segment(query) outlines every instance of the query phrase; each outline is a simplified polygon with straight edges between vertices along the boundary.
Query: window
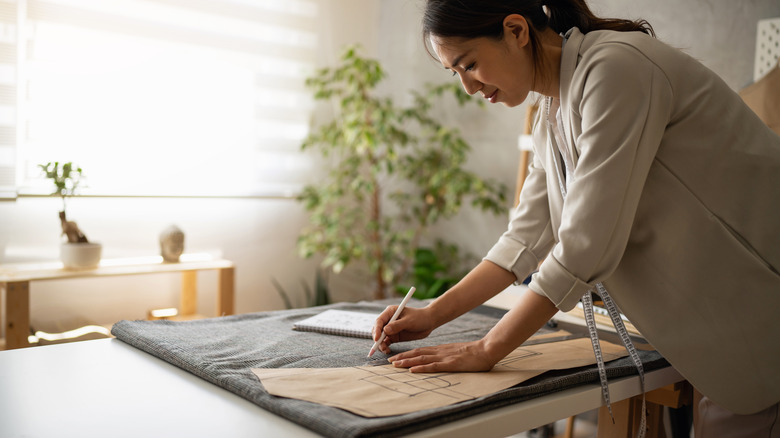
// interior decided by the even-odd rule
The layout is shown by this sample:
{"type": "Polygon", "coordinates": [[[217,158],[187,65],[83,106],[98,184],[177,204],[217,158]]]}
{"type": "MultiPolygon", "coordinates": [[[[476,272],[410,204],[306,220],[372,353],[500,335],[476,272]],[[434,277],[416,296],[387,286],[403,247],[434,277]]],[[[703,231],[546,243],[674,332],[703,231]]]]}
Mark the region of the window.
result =
{"type": "Polygon", "coordinates": [[[17,6],[14,2],[0,1],[0,198],[16,196],[16,170],[17,120],[16,116],[17,110],[17,44],[17,6]]]}
{"type": "Polygon", "coordinates": [[[36,165],[50,161],[74,161],[84,168],[88,188],[84,193],[122,195],[245,196],[291,194],[303,183],[311,165],[298,149],[307,132],[313,104],[303,80],[313,70],[318,43],[316,23],[319,10],[315,0],[0,0],[0,189],[13,196],[13,192],[45,193],[50,190],[36,165]]]}

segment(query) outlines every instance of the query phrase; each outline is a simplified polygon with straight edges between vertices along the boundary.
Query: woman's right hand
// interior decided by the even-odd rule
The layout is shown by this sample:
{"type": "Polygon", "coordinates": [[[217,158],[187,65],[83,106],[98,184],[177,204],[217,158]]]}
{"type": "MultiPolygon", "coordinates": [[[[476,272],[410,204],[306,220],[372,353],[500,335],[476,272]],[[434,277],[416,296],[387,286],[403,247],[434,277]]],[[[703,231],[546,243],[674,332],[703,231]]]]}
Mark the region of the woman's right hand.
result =
{"type": "Polygon", "coordinates": [[[430,307],[422,308],[414,308],[406,307],[398,318],[393,322],[388,324],[393,315],[398,307],[396,304],[388,307],[380,314],[375,323],[373,334],[373,340],[377,342],[383,330],[386,336],[382,343],[377,348],[386,354],[392,353],[389,347],[392,343],[422,339],[426,337],[436,328],[430,307]]]}

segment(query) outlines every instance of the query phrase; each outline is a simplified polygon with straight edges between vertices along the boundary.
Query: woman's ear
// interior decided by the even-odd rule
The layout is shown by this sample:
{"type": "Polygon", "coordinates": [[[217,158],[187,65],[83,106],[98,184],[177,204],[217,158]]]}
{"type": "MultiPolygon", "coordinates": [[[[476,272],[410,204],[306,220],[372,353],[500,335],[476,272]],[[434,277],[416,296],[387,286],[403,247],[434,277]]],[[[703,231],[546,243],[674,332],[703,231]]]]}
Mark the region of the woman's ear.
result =
{"type": "Polygon", "coordinates": [[[503,20],[504,34],[505,38],[512,38],[518,45],[518,47],[525,47],[529,41],[529,24],[523,15],[517,14],[510,14],[503,20]]]}

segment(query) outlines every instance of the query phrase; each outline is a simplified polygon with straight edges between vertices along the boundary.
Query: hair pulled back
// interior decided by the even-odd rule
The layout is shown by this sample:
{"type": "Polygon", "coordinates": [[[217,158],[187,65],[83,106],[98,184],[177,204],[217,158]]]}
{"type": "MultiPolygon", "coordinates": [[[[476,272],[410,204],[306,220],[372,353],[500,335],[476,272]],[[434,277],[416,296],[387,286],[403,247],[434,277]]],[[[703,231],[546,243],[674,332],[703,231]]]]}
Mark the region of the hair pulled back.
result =
{"type": "Polygon", "coordinates": [[[652,26],[645,20],[634,21],[626,19],[600,18],[594,15],[584,0],[427,0],[423,17],[423,37],[425,46],[430,54],[435,57],[428,44],[429,37],[456,37],[468,39],[482,37],[501,39],[503,35],[503,22],[505,17],[512,14],[520,14],[530,23],[529,36],[534,62],[538,68],[544,62],[541,58],[541,45],[538,34],[549,27],[557,33],[563,33],[576,26],[583,33],[597,30],[638,31],[655,36],[652,26]]]}
{"type": "Polygon", "coordinates": [[[521,14],[532,24],[536,31],[542,31],[549,27],[561,34],[576,26],[583,34],[595,30],[640,31],[654,36],[654,32],[647,20],[638,20],[634,21],[626,19],[600,18],[594,15],[584,0],[427,0],[423,20],[423,35],[427,37],[434,35],[444,37],[462,37],[466,38],[485,37],[501,38],[503,31],[503,19],[510,14],[521,14]]]}

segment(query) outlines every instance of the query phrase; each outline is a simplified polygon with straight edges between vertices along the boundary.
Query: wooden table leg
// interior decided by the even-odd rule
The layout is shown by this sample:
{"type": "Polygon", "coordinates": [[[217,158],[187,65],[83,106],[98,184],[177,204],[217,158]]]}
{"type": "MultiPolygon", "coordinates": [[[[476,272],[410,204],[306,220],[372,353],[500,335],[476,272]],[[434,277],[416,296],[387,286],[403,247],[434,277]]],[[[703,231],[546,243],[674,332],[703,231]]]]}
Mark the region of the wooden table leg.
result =
{"type": "Polygon", "coordinates": [[[567,419],[566,430],[565,428],[564,438],[573,438],[574,436],[574,430],[575,416],[571,416],[567,419]]]}
{"type": "Polygon", "coordinates": [[[29,282],[24,281],[20,282],[11,282],[5,283],[6,288],[6,316],[5,327],[6,349],[13,349],[27,347],[30,345],[28,341],[30,326],[30,315],[29,282]]]}
{"type": "MultiPolygon", "coordinates": [[[[637,431],[641,423],[642,395],[611,404],[614,417],[614,424],[610,417],[609,412],[606,406],[602,406],[599,410],[598,425],[598,437],[603,438],[630,438],[636,436],[637,431]]],[[[665,432],[663,424],[663,406],[655,403],[646,402],[646,423],[647,427],[645,436],[648,438],[665,438],[665,432]]]]}
{"type": "Polygon", "coordinates": [[[217,293],[217,316],[234,315],[234,281],[235,269],[231,267],[229,268],[223,268],[219,270],[219,285],[217,293]]]}
{"type": "Polygon", "coordinates": [[[182,271],[182,287],[181,291],[179,315],[184,316],[184,317],[194,315],[197,311],[197,271],[182,271]]]}

